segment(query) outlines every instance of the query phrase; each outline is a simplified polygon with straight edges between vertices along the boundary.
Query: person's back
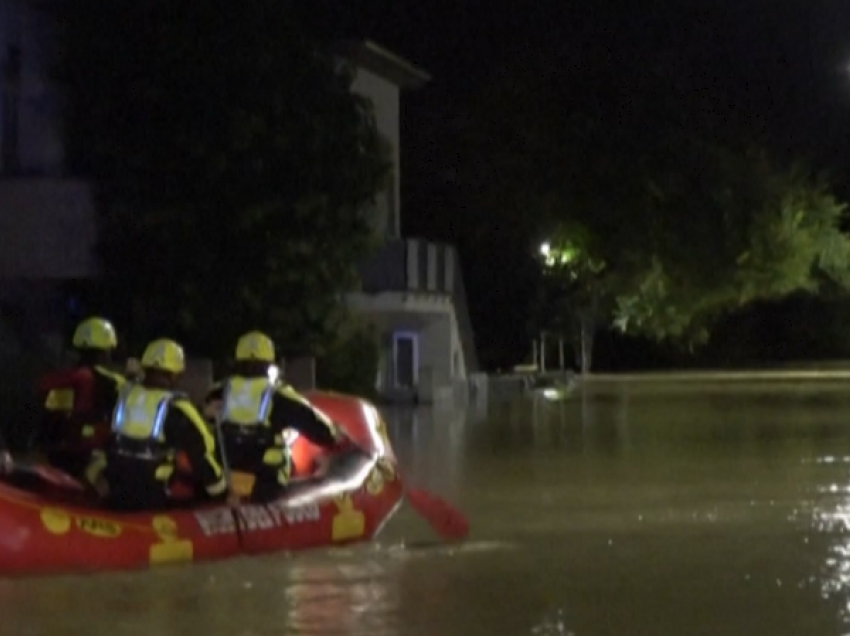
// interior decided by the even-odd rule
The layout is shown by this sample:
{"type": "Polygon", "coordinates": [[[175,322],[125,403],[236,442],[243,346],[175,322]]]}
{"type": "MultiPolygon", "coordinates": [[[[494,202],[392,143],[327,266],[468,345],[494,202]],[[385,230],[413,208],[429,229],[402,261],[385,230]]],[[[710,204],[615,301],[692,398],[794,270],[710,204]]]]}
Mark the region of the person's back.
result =
{"type": "Polygon", "coordinates": [[[220,416],[224,446],[229,467],[234,472],[231,476],[240,495],[247,496],[254,490],[254,481],[260,485],[286,483],[290,472],[289,456],[285,449],[281,433],[273,430],[269,417],[271,413],[276,387],[265,374],[259,375],[246,374],[229,377],[222,383],[222,412],[220,416]]]}
{"type": "Polygon", "coordinates": [[[49,463],[75,476],[82,476],[93,450],[102,446],[109,434],[111,416],[120,390],[127,380],[121,375],[109,370],[106,366],[111,360],[111,353],[117,345],[115,330],[109,321],[99,318],[89,318],[78,326],[71,342],[79,358],[77,366],[48,373],[40,379],[37,390],[43,405],[43,410],[34,441],[37,449],[45,454],[49,463]]]}
{"type": "Polygon", "coordinates": [[[182,349],[174,341],[161,340],[150,343],[142,358],[143,382],[126,386],[117,403],[112,420],[112,434],[104,451],[96,454],[87,472],[87,478],[105,497],[108,505],[114,509],[133,510],[165,509],[180,502],[188,503],[198,496],[216,498],[226,496],[226,484],[221,468],[215,458],[215,443],[202,418],[186,396],[175,391],[177,379],[185,367],[182,349]]]}
{"type": "Polygon", "coordinates": [[[207,403],[219,402],[216,419],[221,427],[227,461],[233,471],[234,487],[238,494],[251,497],[253,501],[266,501],[282,493],[289,481],[291,470],[291,458],[284,436],[285,428],[293,428],[321,447],[335,448],[344,439],[344,435],[334,424],[291,389],[268,374],[274,360],[274,345],[268,337],[258,332],[251,332],[241,337],[236,348],[236,372],[211,390],[207,397],[207,403]]]}

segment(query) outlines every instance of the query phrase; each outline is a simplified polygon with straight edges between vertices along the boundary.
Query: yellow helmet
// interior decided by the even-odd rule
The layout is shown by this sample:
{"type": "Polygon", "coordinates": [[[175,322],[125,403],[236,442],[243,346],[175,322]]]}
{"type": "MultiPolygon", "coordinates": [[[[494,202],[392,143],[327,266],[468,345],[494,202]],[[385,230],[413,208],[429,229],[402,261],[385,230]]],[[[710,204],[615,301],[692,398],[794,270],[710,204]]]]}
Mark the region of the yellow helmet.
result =
{"type": "Polygon", "coordinates": [[[275,359],[275,349],[272,340],[266,335],[258,331],[252,331],[241,336],[237,343],[235,357],[237,361],[248,361],[252,360],[270,363],[274,363],[275,359]]]}
{"type": "Polygon", "coordinates": [[[143,354],[140,365],[144,368],[149,368],[169,372],[175,374],[179,374],[183,372],[185,368],[185,357],[182,347],[174,341],[169,339],[158,339],[149,343],[143,354]]]}
{"type": "Polygon", "coordinates": [[[82,322],[78,325],[73,336],[72,343],[73,347],[83,349],[92,349],[107,350],[114,349],[117,345],[117,340],[116,333],[113,326],[108,320],[97,317],[90,317],[82,322]]]}

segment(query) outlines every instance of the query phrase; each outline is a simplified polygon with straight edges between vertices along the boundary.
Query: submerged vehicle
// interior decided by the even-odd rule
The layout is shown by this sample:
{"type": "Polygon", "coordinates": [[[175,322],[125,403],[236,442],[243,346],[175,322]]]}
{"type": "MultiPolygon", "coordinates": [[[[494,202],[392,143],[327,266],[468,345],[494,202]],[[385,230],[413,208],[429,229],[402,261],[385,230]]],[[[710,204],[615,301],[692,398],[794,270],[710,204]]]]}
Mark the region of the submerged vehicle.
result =
{"type": "Polygon", "coordinates": [[[243,504],[233,507],[220,503],[155,512],[114,512],[103,509],[68,477],[41,466],[38,479],[25,472],[0,481],[0,576],[133,569],[164,564],[225,559],[239,555],[292,551],[372,540],[397,509],[405,495],[383,419],[373,405],[359,398],[324,392],[308,392],[304,396],[345,429],[359,449],[331,455],[297,434],[288,438],[293,458],[293,479],[291,487],[278,499],[266,504],[243,504]],[[328,459],[327,469],[317,471],[317,460],[328,459]]]}

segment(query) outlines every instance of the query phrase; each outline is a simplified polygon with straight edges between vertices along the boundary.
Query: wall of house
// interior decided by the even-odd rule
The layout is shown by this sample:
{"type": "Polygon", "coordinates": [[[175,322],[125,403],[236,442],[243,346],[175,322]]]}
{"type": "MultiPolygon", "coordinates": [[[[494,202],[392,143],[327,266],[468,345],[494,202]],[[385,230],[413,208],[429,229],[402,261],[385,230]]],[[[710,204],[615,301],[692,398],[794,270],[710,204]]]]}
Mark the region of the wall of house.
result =
{"type": "Polygon", "coordinates": [[[90,278],[96,274],[96,261],[92,249],[96,240],[96,224],[90,188],[85,181],[59,178],[20,178],[0,179],[0,237],[13,237],[12,240],[4,239],[0,255],[0,278],[49,279],[53,280],[90,278]]]}
{"type": "Polygon", "coordinates": [[[455,391],[465,392],[467,387],[468,368],[454,303],[450,295],[438,292],[434,293],[401,290],[397,291],[384,291],[372,294],[354,293],[348,295],[349,306],[376,327],[380,336],[381,364],[376,386],[380,394],[392,400],[408,400],[415,396],[422,402],[441,402],[452,397],[455,391]],[[396,385],[394,340],[401,335],[412,335],[415,341],[414,366],[414,386],[407,390],[396,385]]]}
{"type": "Polygon", "coordinates": [[[4,244],[0,252],[0,389],[0,426],[12,443],[20,447],[27,443],[30,413],[35,413],[32,389],[37,376],[59,360],[64,347],[64,331],[76,314],[62,285],[67,281],[86,279],[94,275],[96,268],[90,249],[95,239],[95,226],[89,188],[85,182],[56,178],[7,177],[0,180],[0,236],[4,244]]]}
{"type": "Polygon", "coordinates": [[[31,428],[31,415],[36,413],[33,388],[35,377],[59,359],[67,314],[62,280],[88,276],[93,267],[87,248],[93,240],[93,223],[88,188],[81,183],[62,180],[64,155],[59,124],[58,93],[47,80],[51,70],[51,20],[35,0],[0,0],[0,240],[3,246],[0,250],[0,427],[14,446],[26,445],[31,428]]]}
{"type": "Polygon", "coordinates": [[[444,296],[452,301],[454,314],[452,331],[461,351],[457,375],[462,377],[478,371],[478,363],[474,340],[474,334],[469,316],[461,263],[456,249],[451,245],[419,239],[406,239],[387,242],[360,267],[362,293],[367,297],[387,291],[406,291],[444,296]]]}
{"type": "Polygon", "coordinates": [[[53,22],[47,11],[31,0],[0,0],[0,98],[0,175],[59,175],[63,173],[64,153],[60,124],[59,99],[58,92],[48,79],[51,73],[53,56],[52,39],[53,22]]]}
{"type": "Polygon", "coordinates": [[[419,346],[420,350],[419,371],[420,388],[419,395],[420,399],[427,402],[434,401],[436,394],[441,388],[450,386],[452,379],[452,342],[453,310],[442,315],[434,316],[419,333],[419,346]]]}
{"type": "Polygon", "coordinates": [[[357,67],[351,91],[369,99],[373,102],[378,131],[389,145],[392,159],[392,174],[386,190],[377,200],[373,218],[375,230],[379,236],[387,238],[398,238],[400,234],[400,149],[399,89],[396,85],[368,70],[357,67]]]}

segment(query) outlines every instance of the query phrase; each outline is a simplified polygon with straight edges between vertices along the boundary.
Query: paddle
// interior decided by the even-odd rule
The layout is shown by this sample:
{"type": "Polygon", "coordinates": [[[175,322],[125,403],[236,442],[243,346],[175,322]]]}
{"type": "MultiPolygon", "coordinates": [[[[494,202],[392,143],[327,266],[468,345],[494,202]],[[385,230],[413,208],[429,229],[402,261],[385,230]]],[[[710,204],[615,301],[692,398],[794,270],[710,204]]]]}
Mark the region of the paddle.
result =
{"type": "MultiPolygon", "coordinates": [[[[445,539],[450,540],[463,540],[469,533],[469,522],[463,514],[449,503],[426,490],[404,487],[404,495],[411,506],[421,517],[425,519],[435,532],[445,539]]],[[[364,453],[371,454],[360,444],[340,426],[351,444],[357,447],[364,453]]],[[[382,448],[382,442],[378,442],[377,446],[382,448]]],[[[402,484],[406,483],[402,476],[402,484]]]]}
{"type": "MultiPolygon", "coordinates": [[[[219,446],[222,463],[222,469],[225,478],[228,494],[231,492],[232,484],[232,477],[228,462],[226,446],[225,446],[222,428],[222,417],[224,406],[227,402],[228,386],[226,381],[223,386],[222,395],[222,404],[220,409],[216,412],[215,419],[215,426],[218,446],[219,446]]],[[[235,527],[239,546],[243,545],[242,533],[239,521],[239,515],[237,510],[237,506],[232,505],[228,502],[228,507],[231,512],[235,527]]]]}
{"type": "Polygon", "coordinates": [[[449,540],[463,540],[469,533],[469,522],[463,514],[446,501],[422,489],[409,489],[405,488],[404,493],[408,502],[415,511],[428,522],[431,527],[442,537],[449,540]]]}
{"type": "Polygon", "coordinates": [[[85,486],[72,477],[57,469],[47,466],[14,462],[11,471],[13,473],[21,473],[35,476],[45,482],[58,487],[78,491],[86,491],[85,486]]]}

